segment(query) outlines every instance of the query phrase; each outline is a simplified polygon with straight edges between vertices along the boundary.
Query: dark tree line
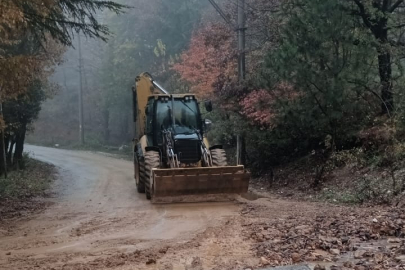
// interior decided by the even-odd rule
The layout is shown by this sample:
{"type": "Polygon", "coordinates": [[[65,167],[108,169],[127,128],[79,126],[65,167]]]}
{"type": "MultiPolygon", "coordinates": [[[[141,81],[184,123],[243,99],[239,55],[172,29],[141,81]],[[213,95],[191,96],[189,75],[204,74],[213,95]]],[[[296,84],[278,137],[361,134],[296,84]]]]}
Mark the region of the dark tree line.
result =
{"type": "MultiPolygon", "coordinates": [[[[5,148],[7,165],[11,168],[23,168],[23,156],[24,144],[27,132],[30,128],[30,126],[37,117],[41,108],[41,104],[46,98],[44,87],[40,81],[36,81],[30,88],[27,94],[19,96],[17,99],[8,101],[3,104],[4,119],[7,124],[5,132],[5,148]]],[[[1,164],[4,164],[3,156],[1,154],[0,159],[1,164]]]]}

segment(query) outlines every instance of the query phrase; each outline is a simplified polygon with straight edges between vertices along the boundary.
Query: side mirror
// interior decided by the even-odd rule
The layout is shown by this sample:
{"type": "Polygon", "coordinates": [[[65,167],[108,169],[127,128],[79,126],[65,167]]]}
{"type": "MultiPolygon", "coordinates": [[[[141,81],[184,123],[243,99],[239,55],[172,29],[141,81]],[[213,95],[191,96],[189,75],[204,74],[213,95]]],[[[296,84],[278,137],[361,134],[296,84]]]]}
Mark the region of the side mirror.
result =
{"type": "Polygon", "coordinates": [[[208,119],[205,119],[204,121],[205,131],[209,131],[211,129],[212,125],[212,121],[208,119]]]}
{"type": "Polygon", "coordinates": [[[205,103],[205,108],[207,112],[211,112],[213,109],[212,103],[211,100],[206,100],[205,103]]]}

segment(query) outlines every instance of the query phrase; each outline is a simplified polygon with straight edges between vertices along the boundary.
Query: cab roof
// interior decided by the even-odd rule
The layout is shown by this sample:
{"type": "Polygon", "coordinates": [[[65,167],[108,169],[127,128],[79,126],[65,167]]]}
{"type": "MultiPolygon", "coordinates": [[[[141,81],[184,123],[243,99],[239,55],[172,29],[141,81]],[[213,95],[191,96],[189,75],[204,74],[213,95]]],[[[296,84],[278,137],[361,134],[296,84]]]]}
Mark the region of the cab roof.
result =
{"type": "Polygon", "coordinates": [[[166,97],[170,98],[174,97],[175,98],[179,98],[192,97],[196,99],[196,95],[194,94],[172,94],[168,95],[164,94],[156,94],[149,96],[149,99],[154,98],[166,97]]]}

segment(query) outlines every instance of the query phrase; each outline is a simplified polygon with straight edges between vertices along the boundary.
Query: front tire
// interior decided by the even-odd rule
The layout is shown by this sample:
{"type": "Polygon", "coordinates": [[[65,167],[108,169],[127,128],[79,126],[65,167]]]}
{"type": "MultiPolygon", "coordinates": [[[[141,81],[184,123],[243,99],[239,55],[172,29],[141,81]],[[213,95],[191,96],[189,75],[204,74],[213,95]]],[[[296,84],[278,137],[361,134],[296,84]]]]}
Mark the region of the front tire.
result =
{"type": "Polygon", "coordinates": [[[223,149],[213,149],[212,151],[211,149],[211,154],[213,166],[216,167],[228,166],[228,164],[225,150],[223,149]]]}
{"type": "Polygon", "coordinates": [[[144,169],[145,175],[144,181],[145,185],[145,189],[146,197],[149,201],[152,198],[153,194],[152,185],[153,181],[153,177],[152,170],[155,168],[159,168],[160,166],[160,157],[159,152],[155,151],[147,151],[145,155],[144,161],[144,165],[145,171],[144,169]]]}

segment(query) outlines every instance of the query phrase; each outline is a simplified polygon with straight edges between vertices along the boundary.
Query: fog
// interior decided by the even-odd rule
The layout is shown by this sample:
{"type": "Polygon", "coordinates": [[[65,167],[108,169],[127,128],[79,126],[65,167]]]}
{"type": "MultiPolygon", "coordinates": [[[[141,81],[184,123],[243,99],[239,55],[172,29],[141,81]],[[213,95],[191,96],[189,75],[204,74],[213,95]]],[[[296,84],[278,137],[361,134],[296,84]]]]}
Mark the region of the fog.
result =
{"type": "MultiPolygon", "coordinates": [[[[73,47],[68,49],[63,58],[63,63],[57,67],[55,74],[51,77],[52,82],[58,85],[58,90],[52,97],[43,104],[41,113],[29,137],[30,142],[55,145],[54,144],[70,146],[79,144],[79,101],[80,79],[80,47],[82,56],[82,75],[83,107],[85,142],[89,145],[108,145],[117,146],[129,144],[132,138],[131,99],[131,88],[137,75],[145,71],[152,73],[163,85],[171,82],[174,73],[170,68],[170,59],[178,55],[187,48],[192,33],[201,22],[209,18],[220,19],[214,9],[210,7],[208,1],[188,0],[163,1],[155,0],[139,0],[135,1],[118,1],[132,7],[122,15],[116,15],[109,12],[99,14],[99,19],[109,28],[112,33],[107,42],[80,36],[81,45],[76,34],[73,43],[73,47]],[[164,45],[164,49],[159,47],[159,41],[164,45]],[[160,54],[156,54],[156,49],[160,50],[160,54]]],[[[172,86],[166,85],[167,89],[172,86]]]]}
{"type": "MultiPolygon", "coordinates": [[[[129,144],[132,138],[131,99],[131,88],[137,75],[146,71],[150,73],[166,88],[171,92],[185,92],[190,91],[189,83],[180,80],[179,74],[173,70],[173,64],[180,62],[182,55],[189,47],[193,34],[210,25],[221,25],[225,32],[218,34],[218,44],[223,43],[222,34],[230,36],[232,44],[229,52],[224,52],[224,57],[236,65],[237,61],[231,54],[237,53],[236,26],[229,25],[218,13],[208,0],[176,0],[172,1],[152,0],[128,1],[119,2],[132,6],[122,16],[106,12],[98,15],[100,21],[107,25],[112,33],[107,42],[81,36],[81,45],[76,34],[73,43],[73,47],[68,49],[64,56],[64,61],[57,69],[51,80],[59,86],[57,92],[43,104],[41,113],[34,126],[34,131],[29,134],[29,141],[42,144],[74,146],[80,144],[79,125],[80,58],[79,48],[81,48],[82,60],[83,123],[85,142],[88,145],[120,146],[129,144]]],[[[258,10],[263,15],[266,11],[254,6],[262,3],[255,4],[253,0],[249,3],[246,13],[249,26],[247,30],[247,51],[251,51],[251,57],[258,57],[256,61],[249,61],[250,69],[260,62],[261,56],[257,49],[265,50],[268,45],[269,35],[268,23],[265,17],[257,14],[258,10]]],[[[236,1],[222,0],[217,2],[232,24],[236,24],[237,10],[236,1]]]]}

